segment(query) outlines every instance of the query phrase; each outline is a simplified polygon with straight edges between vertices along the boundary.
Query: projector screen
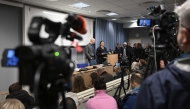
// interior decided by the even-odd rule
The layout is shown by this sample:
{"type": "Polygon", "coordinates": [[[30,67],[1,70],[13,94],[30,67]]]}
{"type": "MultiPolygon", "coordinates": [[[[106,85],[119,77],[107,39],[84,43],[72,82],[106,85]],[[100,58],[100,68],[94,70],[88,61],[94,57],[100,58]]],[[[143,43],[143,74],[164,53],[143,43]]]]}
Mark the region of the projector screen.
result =
{"type": "MultiPolygon", "coordinates": [[[[24,45],[29,45],[33,44],[29,41],[27,33],[28,31],[29,25],[33,17],[37,16],[47,18],[55,22],[59,22],[64,23],[67,21],[65,19],[67,18],[68,14],[64,13],[60,13],[52,11],[41,9],[36,8],[27,6],[25,6],[25,28],[24,39],[23,41],[24,45]]],[[[93,19],[87,18],[84,17],[87,24],[87,33],[84,35],[82,35],[76,32],[78,34],[82,36],[83,38],[83,40],[82,41],[74,40],[78,42],[80,46],[84,46],[88,44],[90,40],[93,36],[93,19]]],[[[69,46],[73,46],[71,44],[72,42],[65,39],[66,38],[61,38],[61,36],[60,35],[54,43],[57,45],[69,46]]],[[[40,36],[44,38],[47,38],[48,36],[48,34],[44,31],[45,27],[46,26],[42,26],[40,33],[40,36]]],[[[71,31],[74,31],[72,28],[71,31]]]]}

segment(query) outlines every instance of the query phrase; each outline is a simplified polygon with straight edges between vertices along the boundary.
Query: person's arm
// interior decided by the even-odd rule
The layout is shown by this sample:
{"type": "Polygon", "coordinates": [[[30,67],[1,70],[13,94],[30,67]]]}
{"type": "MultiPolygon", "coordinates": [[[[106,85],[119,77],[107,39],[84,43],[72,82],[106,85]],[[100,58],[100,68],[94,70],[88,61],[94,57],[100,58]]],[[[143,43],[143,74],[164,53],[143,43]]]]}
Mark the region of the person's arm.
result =
{"type": "Polygon", "coordinates": [[[136,98],[136,95],[132,95],[128,96],[127,102],[125,104],[123,108],[124,109],[132,109],[133,106],[136,98]]]}
{"type": "Polygon", "coordinates": [[[85,47],[85,53],[88,59],[91,59],[91,57],[89,53],[89,49],[88,51],[89,48],[87,44],[85,47]]]}

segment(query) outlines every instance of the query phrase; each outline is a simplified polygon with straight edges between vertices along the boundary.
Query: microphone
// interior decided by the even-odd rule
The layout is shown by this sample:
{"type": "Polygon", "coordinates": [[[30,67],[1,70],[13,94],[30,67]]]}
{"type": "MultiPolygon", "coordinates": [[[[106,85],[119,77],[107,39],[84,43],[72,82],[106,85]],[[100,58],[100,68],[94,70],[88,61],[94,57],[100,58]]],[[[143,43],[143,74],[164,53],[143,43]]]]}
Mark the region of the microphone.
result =
{"type": "Polygon", "coordinates": [[[81,34],[86,34],[87,32],[87,28],[86,30],[87,25],[85,20],[84,17],[83,17],[79,15],[74,14],[70,14],[67,19],[66,19],[71,26],[71,28],[72,28],[76,31],[81,34]]]}

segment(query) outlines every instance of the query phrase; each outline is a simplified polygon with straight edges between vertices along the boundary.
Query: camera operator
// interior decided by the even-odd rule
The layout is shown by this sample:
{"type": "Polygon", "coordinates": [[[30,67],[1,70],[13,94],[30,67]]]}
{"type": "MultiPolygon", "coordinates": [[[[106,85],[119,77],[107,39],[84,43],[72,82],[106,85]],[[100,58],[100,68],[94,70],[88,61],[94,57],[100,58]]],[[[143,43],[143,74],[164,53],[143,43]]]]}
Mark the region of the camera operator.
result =
{"type": "Polygon", "coordinates": [[[179,32],[177,38],[178,45],[179,45],[181,50],[185,52],[185,56],[176,60],[175,60],[174,64],[171,65],[147,78],[143,83],[139,92],[134,106],[133,109],[190,109],[190,79],[190,27],[190,9],[189,4],[190,6],[190,0],[187,0],[185,3],[178,7],[174,10],[178,13],[180,21],[179,28],[179,32]]]}

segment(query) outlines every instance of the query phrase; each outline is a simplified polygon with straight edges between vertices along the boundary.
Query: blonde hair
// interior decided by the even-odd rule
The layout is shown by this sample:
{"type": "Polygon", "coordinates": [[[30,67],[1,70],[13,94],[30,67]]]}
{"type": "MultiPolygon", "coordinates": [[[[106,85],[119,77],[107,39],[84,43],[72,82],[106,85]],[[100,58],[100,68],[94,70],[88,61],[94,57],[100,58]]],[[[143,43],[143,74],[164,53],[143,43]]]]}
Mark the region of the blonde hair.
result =
{"type": "Polygon", "coordinates": [[[117,66],[116,67],[115,65],[114,70],[119,73],[121,72],[121,67],[117,66]]]}
{"type": "Polygon", "coordinates": [[[24,105],[18,100],[16,99],[7,99],[1,103],[0,104],[0,109],[25,109],[24,105]]]}
{"type": "Polygon", "coordinates": [[[137,62],[133,62],[131,66],[131,70],[139,70],[139,64],[137,62]]]}

